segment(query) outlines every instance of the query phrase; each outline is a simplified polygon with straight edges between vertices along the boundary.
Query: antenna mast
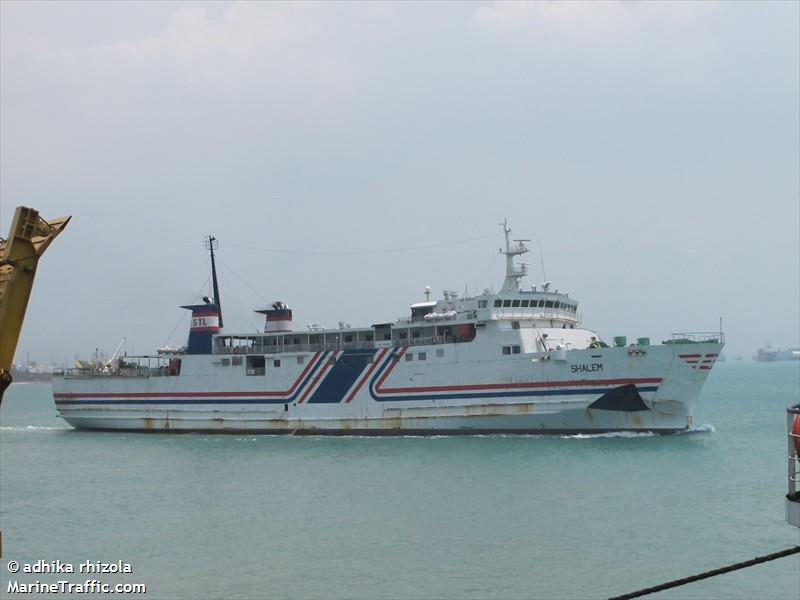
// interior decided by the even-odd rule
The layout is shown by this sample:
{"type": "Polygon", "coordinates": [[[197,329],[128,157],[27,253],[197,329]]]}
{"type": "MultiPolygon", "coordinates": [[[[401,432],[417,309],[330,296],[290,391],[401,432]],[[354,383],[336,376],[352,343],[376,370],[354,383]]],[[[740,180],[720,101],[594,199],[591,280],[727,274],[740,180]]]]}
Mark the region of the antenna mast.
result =
{"type": "Polygon", "coordinates": [[[214,250],[218,248],[218,240],[210,234],[205,242],[206,247],[210,252],[212,272],[214,303],[219,311],[219,327],[222,328],[223,324],[223,319],[218,284],[215,262],[214,250]]]}
{"type": "Polygon", "coordinates": [[[504,252],[501,248],[500,252],[506,256],[506,274],[504,283],[501,292],[518,292],[520,279],[526,275],[528,271],[527,264],[523,263],[516,265],[512,259],[516,256],[521,255],[529,251],[524,243],[530,240],[520,239],[515,239],[513,246],[509,237],[511,231],[506,219],[501,225],[505,236],[506,248],[504,252]]]}

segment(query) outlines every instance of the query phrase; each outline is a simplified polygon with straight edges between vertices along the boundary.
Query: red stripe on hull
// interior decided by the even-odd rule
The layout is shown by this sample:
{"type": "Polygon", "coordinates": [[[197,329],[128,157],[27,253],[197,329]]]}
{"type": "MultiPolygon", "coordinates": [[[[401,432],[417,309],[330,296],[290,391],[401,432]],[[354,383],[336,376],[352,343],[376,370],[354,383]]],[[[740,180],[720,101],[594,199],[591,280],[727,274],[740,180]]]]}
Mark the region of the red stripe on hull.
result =
{"type": "Polygon", "coordinates": [[[381,362],[388,349],[384,348],[380,353],[366,373],[356,387],[346,399],[345,403],[350,403],[363,386],[379,363],[381,362]]]}
{"type": "Polygon", "coordinates": [[[338,353],[334,352],[331,357],[335,360],[328,359],[326,364],[320,371],[316,376],[310,386],[307,387],[306,390],[301,397],[297,402],[297,404],[302,404],[323,376],[330,368],[335,362],[338,353]]]}
{"type": "Polygon", "coordinates": [[[376,391],[383,393],[431,392],[448,391],[470,391],[485,390],[531,388],[560,387],[573,387],[607,385],[646,384],[660,383],[662,378],[630,378],[628,379],[582,380],[547,382],[533,382],[502,384],[483,384],[456,386],[434,386],[399,388],[380,388],[383,378],[376,387],[376,391]]]}
{"type": "Polygon", "coordinates": [[[380,388],[383,383],[399,362],[400,358],[408,351],[408,346],[404,346],[392,359],[393,363],[386,371],[381,377],[375,386],[375,389],[377,392],[381,391],[380,388]]]}

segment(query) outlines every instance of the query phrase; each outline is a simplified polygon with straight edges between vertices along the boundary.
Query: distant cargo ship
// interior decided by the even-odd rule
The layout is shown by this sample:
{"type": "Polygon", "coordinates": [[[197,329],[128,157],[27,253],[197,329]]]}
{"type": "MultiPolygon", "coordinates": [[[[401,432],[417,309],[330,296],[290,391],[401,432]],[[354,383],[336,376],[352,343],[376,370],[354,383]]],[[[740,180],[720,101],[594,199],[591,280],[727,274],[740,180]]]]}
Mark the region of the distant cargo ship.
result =
{"type": "Polygon", "coordinates": [[[624,338],[616,338],[610,348],[595,331],[581,326],[578,301],[547,283],[524,290],[519,283],[527,274],[527,265],[515,263],[515,258],[529,251],[524,240],[510,240],[510,229],[504,225],[506,270],[502,289],[465,298],[446,290],[441,297],[411,304],[409,317],[364,327],[292,329],[292,310],[281,301],[260,312],[267,318],[263,333],[229,333],[224,331],[214,258],[215,240],[209,237],[214,294],[202,304],[183,306],[192,313],[188,345],[180,350],[166,349],[153,356],[116,358],[103,368],[72,369],[59,374],[52,380],[58,413],[77,429],[379,435],[513,433],[568,434],[625,431],[679,432],[692,426],[692,409],[723,346],[723,334],[678,333],[662,344],[651,345],[646,337],[629,346],[624,338]]]}
{"type": "Polygon", "coordinates": [[[755,360],[759,362],[772,362],[779,361],[800,360],[800,349],[796,348],[785,350],[776,349],[769,345],[759,349],[754,357],[755,360]]]}
{"type": "Polygon", "coordinates": [[[778,355],[778,350],[768,345],[768,346],[759,349],[754,357],[756,361],[761,362],[771,362],[775,361],[778,355]]]}

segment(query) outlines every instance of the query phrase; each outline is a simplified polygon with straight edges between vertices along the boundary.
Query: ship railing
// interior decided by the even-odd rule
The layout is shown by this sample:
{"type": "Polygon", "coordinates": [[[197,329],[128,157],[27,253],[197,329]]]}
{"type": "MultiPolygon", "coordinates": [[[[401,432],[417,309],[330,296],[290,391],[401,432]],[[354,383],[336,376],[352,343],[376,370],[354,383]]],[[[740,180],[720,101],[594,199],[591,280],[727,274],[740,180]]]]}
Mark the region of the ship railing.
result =
{"type": "Polygon", "coordinates": [[[800,404],[787,407],[788,475],[787,479],[788,487],[786,499],[787,503],[787,520],[793,525],[800,527],[800,404]]]}
{"type": "Polygon", "coordinates": [[[407,346],[437,345],[447,343],[453,343],[456,341],[450,336],[431,336],[429,337],[421,337],[413,338],[410,340],[406,339],[402,340],[394,340],[392,344],[396,347],[407,346]]]}
{"type": "Polygon", "coordinates": [[[724,343],[725,339],[724,333],[720,331],[713,332],[681,332],[671,333],[671,339],[665,343],[677,344],[682,343],[701,343],[705,342],[718,343],[724,343]]]}
{"type": "Polygon", "coordinates": [[[68,378],[132,377],[154,377],[170,375],[169,362],[169,357],[159,356],[127,356],[113,362],[107,366],[101,363],[89,366],[63,369],[53,375],[68,378]]]}
{"type": "Polygon", "coordinates": [[[268,346],[262,346],[258,345],[250,346],[222,347],[216,350],[215,354],[256,354],[273,355],[299,352],[309,352],[328,351],[350,349],[370,349],[375,347],[374,341],[360,341],[358,342],[330,343],[322,344],[300,344],[277,346],[272,345],[268,346]]]}
{"type": "MultiPolygon", "coordinates": [[[[365,350],[374,349],[378,346],[375,341],[365,341],[318,344],[304,344],[277,346],[262,346],[258,345],[250,346],[220,347],[216,349],[215,354],[225,355],[230,354],[254,354],[273,355],[297,352],[339,351],[344,350],[365,350]]],[[[446,335],[420,337],[414,338],[398,338],[387,342],[391,347],[435,345],[455,343],[469,340],[459,338],[451,334],[446,335]]]]}

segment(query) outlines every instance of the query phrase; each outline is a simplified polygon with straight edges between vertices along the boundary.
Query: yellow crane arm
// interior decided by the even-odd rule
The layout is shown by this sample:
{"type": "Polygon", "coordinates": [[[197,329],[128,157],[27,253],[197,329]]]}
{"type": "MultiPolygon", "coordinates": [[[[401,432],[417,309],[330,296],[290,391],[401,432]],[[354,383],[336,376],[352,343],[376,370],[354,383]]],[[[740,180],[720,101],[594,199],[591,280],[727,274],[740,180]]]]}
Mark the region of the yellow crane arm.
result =
{"type": "Polygon", "coordinates": [[[49,221],[44,221],[35,209],[24,207],[17,207],[8,240],[0,239],[0,403],[4,391],[11,382],[11,368],[39,259],[56,236],[61,233],[70,220],[70,216],[62,217],[49,221]]]}

